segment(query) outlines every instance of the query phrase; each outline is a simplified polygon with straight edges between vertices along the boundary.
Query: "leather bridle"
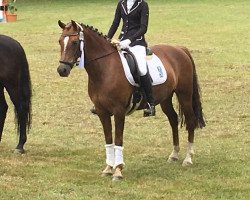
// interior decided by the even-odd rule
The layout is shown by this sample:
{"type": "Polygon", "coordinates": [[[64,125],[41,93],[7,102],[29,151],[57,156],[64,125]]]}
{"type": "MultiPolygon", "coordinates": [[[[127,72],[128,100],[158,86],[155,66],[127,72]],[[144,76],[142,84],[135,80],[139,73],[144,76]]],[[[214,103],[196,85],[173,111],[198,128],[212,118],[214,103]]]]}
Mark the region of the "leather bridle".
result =
{"type": "MultiPolygon", "coordinates": [[[[79,35],[79,43],[83,42],[84,45],[84,40],[83,33],[82,29],[79,33],[71,34],[62,34],[63,38],[64,37],[76,36],[79,35]]],[[[110,55],[118,51],[117,50],[116,48],[115,50],[106,54],[105,54],[102,56],[86,61],[84,61],[85,65],[86,65],[92,62],[105,57],[110,55]]],[[[77,66],[79,63],[80,62],[76,60],[80,57],[76,57],[78,58],[74,61],[71,62],[65,61],[60,60],[59,63],[61,63],[67,65],[72,69],[76,63],[77,66]]],[[[84,47],[83,50],[84,52],[84,47]]],[[[80,51],[81,53],[81,50],[80,51]]]]}
{"type": "MultiPolygon", "coordinates": [[[[59,64],[60,63],[67,65],[72,69],[74,65],[78,63],[77,59],[79,58],[77,56],[76,60],[71,62],[59,60],[59,64]]],[[[62,34],[62,37],[66,37],[75,36],[79,35],[79,33],[74,33],[76,34],[62,34]]],[[[79,40],[80,42],[80,39],[79,40]]]]}

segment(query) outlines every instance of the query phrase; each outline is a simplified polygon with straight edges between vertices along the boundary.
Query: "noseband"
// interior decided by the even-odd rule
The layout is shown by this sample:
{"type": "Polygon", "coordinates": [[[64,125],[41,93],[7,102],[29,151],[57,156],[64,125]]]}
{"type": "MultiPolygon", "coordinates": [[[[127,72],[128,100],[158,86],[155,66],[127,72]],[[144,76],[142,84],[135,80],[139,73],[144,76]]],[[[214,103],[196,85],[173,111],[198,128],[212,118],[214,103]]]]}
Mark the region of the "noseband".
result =
{"type": "Polygon", "coordinates": [[[65,61],[61,61],[60,59],[59,63],[63,64],[68,66],[72,69],[75,64],[79,62],[77,61],[69,62],[65,61]]]}

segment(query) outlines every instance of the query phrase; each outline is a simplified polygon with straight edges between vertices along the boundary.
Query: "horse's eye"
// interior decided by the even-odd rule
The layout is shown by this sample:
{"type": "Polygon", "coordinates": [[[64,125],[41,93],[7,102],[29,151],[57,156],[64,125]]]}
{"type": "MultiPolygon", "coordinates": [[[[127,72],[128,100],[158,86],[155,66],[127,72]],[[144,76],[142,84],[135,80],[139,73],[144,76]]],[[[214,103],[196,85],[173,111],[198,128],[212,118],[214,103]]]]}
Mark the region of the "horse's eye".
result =
{"type": "Polygon", "coordinates": [[[74,44],[72,45],[77,45],[79,43],[76,41],[71,42],[74,44]]]}

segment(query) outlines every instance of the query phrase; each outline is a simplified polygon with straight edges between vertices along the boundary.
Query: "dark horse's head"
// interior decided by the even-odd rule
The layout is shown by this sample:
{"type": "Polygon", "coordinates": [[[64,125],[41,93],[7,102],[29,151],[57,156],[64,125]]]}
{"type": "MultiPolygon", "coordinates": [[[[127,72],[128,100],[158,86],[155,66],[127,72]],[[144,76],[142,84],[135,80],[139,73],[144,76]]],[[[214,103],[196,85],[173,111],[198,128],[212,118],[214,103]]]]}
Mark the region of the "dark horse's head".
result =
{"type": "Polygon", "coordinates": [[[59,75],[63,77],[67,77],[70,73],[71,70],[76,63],[81,54],[80,45],[80,40],[84,41],[83,40],[83,30],[81,25],[72,20],[71,23],[67,24],[68,25],[65,24],[59,20],[58,24],[62,29],[62,33],[59,39],[59,43],[61,48],[61,53],[60,64],[57,69],[59,75]]]}

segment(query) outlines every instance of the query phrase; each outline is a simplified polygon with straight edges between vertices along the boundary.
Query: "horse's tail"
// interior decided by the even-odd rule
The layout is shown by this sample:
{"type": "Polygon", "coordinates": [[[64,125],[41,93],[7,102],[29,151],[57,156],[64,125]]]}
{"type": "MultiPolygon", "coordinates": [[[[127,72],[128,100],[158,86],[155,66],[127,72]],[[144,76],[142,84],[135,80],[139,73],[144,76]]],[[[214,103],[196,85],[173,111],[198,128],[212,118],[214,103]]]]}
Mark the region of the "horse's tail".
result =
{"type": "Polygon", "coordinates": [[[181,47],[181,48],[189,57],[192,63],[193,67],[193,86],[192,101],[192,105],[195,116],[195,128],[202,128],[206,126],[205,120],[204,119],[204,115],[202,110],[201,97],[201,93],[200,88],[198,82],[198,78],[197,76],[195,64],[193,59],[188,49],[184,47],[181,47]]]}
{"type": "Polygon", "coordinates": [[[32,95],[32,89],[30,76],[29,67],[25,52],[24,51],[22,47],[21,48],[22,52],[21,53],[22,56],[20,60],[20,74],[18,82],[19,82],[18,99],[18,104],[15,110],[15,114],[17,122],[18,128],[18,132],[22,133],[24,132],[20,130],[21,125],[25,125],[28,130],[31,128],[31,124],[32,118],[31,113],[32,103],[31,99],[32,95]]]}

